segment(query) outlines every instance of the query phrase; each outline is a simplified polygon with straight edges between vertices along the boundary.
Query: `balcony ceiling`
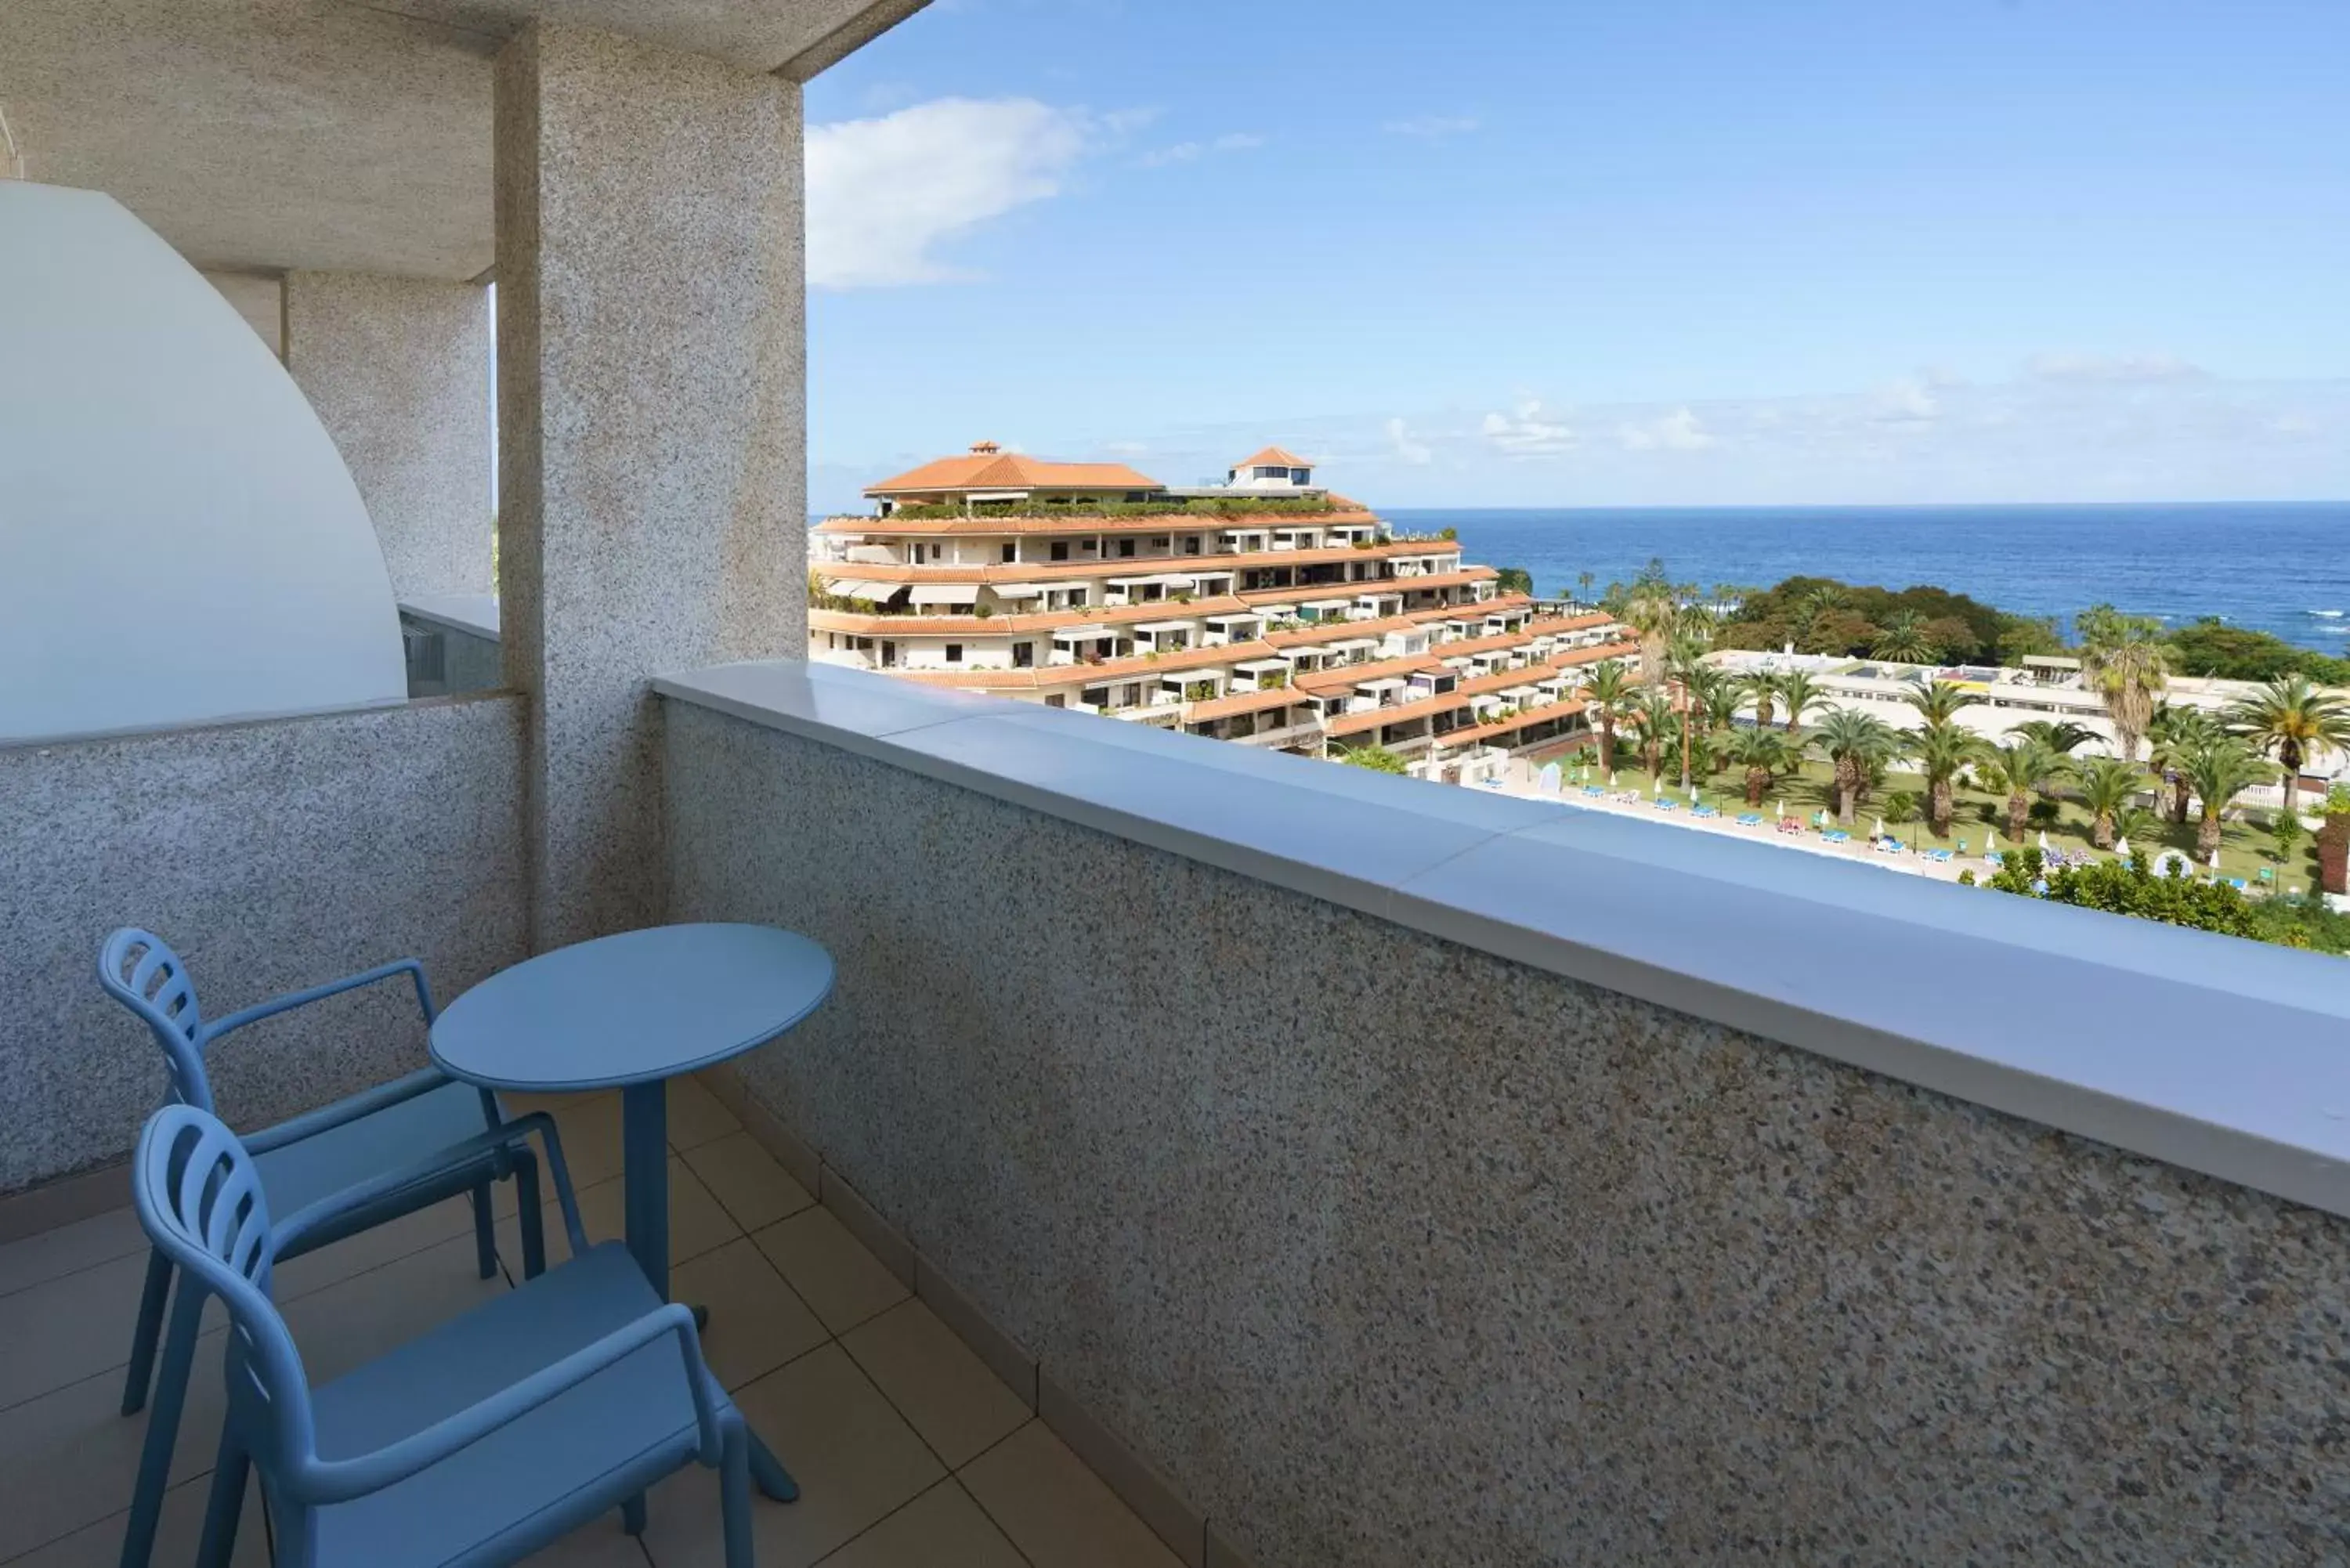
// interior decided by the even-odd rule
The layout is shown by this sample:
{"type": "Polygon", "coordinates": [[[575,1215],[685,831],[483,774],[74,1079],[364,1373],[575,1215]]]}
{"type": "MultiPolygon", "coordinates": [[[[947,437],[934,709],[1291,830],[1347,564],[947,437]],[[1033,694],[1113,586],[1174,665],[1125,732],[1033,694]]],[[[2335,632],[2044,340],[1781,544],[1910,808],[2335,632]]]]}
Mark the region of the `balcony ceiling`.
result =
{"type": "Polygon", "coordinates": [[[805,79],[924,4],[924,0],[6,0],[6,39],[0,50],[0,99],[28,179],[104,191],[118,198],[200,266],[235,272],[316,268],[458,279],[482,275],[492,263],[491,60],[503,40],[533,16],[608,29],[805,79]]]}

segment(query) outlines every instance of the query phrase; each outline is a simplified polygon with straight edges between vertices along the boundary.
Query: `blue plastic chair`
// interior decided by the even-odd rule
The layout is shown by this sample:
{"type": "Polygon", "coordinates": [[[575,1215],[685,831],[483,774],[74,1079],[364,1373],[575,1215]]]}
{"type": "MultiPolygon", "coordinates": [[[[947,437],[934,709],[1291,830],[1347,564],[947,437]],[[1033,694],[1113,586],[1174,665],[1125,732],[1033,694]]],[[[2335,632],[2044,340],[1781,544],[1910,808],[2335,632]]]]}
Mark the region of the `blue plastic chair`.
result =
{"type": "Polygon", "coordinates": [[[154,1245],[227,1305],[226,1412],[197,1561],[199,1568],[228,1568],[250,1471],[259,1468],[279,1568],[489,1568],[517,1561],[616,1506],[632,1534],[645,1528],[645,1489],[692,1461],[720,1469],[727,1568],[753,1568],[747,1437],[741,1416],[703,1364],[691,1307],[663,1303],[622,1242],[588,1248],[575,1215],[566,1212],[575,1259],[314,1391],[269,1291],[273,1262],[339,1223],[348,1207],[386,1196],[397,1175],[302,1211],[275,1230],[258,1163],[218,1119],[191,1106],[161,1109],[143,1129],[132,1172],[137,1211],[154,1245]]]}
{"type": "MultiPolygon", "coordinates": [[[[339,1207],[336,1224],[307,1232],[297,1250],[309,1251],[463,1193],[473,1197],[478,1266],[484,1279],[497,1271],[490,1184],[511,1175],[516,1183],[525,1276],[544,1272],[545,1253],[536,1159],[525,1142],[534,1130],[546,1140],[550,1175],[567,1216],[577,1205],[553,1120],[542,1113],[507,1121],[492,1096],[429,1068],[256,1133],[245,1145],[274,1204],[289,1214],[367,1183],[376,1191],[370,1202],[339,1207]]],[[[332,995],[390,979],[409,977],[428,1026],[435,1013],[421,964],[409,959],[280,997],[206,1023],[185,964],[160,938],[130,927],[111,933],[100,949],[98,977],[107,992],[145,1023],[167,1058],[167,1104],[215,1110],[203,1056],[212,1043],[237,1029],[332,995]]],[[[160,1246],[151,1252],[121,1407],[129,1416],[154,1397],[120,1559],[122,1568],[147,1568],[167,1482],[206,1292],[201,1282],[182,1276],[165,1334],[164,1310],[173,1284],[172,1259],[160,1246]],[[159,1337],[164,1353],[160,1376],[153,1376],[159,1337]]]]}

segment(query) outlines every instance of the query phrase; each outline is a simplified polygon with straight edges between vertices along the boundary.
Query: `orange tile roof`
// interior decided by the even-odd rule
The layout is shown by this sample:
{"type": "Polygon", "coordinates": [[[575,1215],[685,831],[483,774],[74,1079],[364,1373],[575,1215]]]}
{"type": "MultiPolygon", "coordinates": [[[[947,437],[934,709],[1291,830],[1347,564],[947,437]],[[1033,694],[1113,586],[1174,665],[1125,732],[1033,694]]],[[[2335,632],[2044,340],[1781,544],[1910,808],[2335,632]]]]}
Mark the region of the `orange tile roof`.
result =
{"type": "Polygon", "coordinates": [[[864,494],[880,496],[912,493],[981,490],[1086,489],[1157,490],[1160,483],[1123,464],[1060,462],[1014,454],[983,452],[936,460],[865,488],[864,494]]]}
{"type": "Polygon", "coordinates": [[[1188,723],[1202,722],[1281,707],[1310,701],[1307,694],[1285,689],[1233,693],[1222,698],[1187,705],[1183,721],[1188,723]]]}
{"type": "MultiPolygon", "coordinates": [[[[1565,651],[1539,663],[1462,681],[1453,691],[1412,701],[1334,716],[1326,725],[1331,736],[1350,734],[1468,705],[1467,698],[1539,681],[1563,670],[1609,657],[1627,656],[1638,650],[1636,642],[1565,651]]],[[[1568,711],[1566,703],[1552,705],[1561,711],[1568,711]]]]}
{"type": "Polygon", "coordinates": [[[1024,670],[979,670],[968,671],[897,670],[899,679],[974,690],[1034,690],[1092,684],[1145,675],[1183,671],[1214,665],[1274,656],[1274,650],[1263,643],[1252,641],[1183,650],[1152,657],[1141,655],[1094,664],[1052,665],[1024,670]]]}
{"type": "MultiPolygon", "coordinates": [[[[814,568],[826,578],[907,583],[1018,583],[1177,574],[1229,573],[1244,569],[1322,565],[1361,559],[1376,560],[1428,553],[1426,545],[1412,544],[1379,544],[1358,549],[1349,545],[1208,556],[1143,556],[1056,563],[992,563],[982,566],[911,566],[884,563],[818,562],[814,568]]],[[[1253,597],[1294,599],[1310,591],[1327,597],[1381,588],[1387,591],[1440,584],[1439,576],[1410,578],[1382,578],[1361,584],[1325,584],[1284,590],[1258,590],[1253,597]]],[[[1497,575],[1492,567],[1481,567],[1472,574],[1482,580],[1497,575]]]]}
{"type": "Polygon", "coordinates": [[[1170,500],[1168,512],[1119,517],[981,514],[970,517],[912,519],[848,516],[829,518],[816,526],[816,533],[837,535],[889,537],[975,537],[983,539],[1025,535],[1081,535],[1193,531],[1211,533],[1243,528],[1349,526],[1378,521],[1376,514],[1357,503],[1330,494],[1330,510],[1325,512],[1229,514],[1191,513],[1170,500]]]}
{"type": "Polygon", "coordinates": [[[1207,596],[1180,605],[1165,599],[1124,606],[1023,614],[997,614],[983,619],[970,615],[950,617],[886,616],[810,608],[810,627],[815,630],[890,637],[939,636],[982,637],[1034,633],[1084,624],[1114,624],[1209,616],[1250,614],[1249,607],[1233,596],[1207,596]]]}
{"type": "Polygon", "coordinates": [[[1310,462],[1277,446],[1269,446],[1240,462],[1234,468],[1247,468],[1262,465],[1270,465],[1288,467],[1312,467],[1310,462]]]}

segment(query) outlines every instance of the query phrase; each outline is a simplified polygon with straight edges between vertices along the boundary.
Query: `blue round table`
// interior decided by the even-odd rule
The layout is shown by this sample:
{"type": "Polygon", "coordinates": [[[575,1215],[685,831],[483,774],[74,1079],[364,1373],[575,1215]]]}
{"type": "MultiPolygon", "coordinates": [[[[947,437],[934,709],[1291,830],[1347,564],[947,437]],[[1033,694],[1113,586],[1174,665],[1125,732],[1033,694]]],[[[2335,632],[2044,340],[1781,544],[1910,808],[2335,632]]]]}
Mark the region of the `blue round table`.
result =
{"type": "MultiPolygon", "coordinates": [[[[628,1246],[660,1297],[670,1297],[666,1080],[733,1057],[787,1032],[825,1001],[835,981],[834,963],[821,945],[790,931],[748,924],[682,924],[631,931],[586,941],[533,958],[484,980],[450,1003],[430,1028],[430,1055],[450,1075],[491,1089],[546,1094],[620,1088],[623,1106],[624,1210],[628,1246]]],[[[752,1468],[762,1490],[784,1501],[797,1496],[796,1485],[754,1433],[752,1468]]]]}

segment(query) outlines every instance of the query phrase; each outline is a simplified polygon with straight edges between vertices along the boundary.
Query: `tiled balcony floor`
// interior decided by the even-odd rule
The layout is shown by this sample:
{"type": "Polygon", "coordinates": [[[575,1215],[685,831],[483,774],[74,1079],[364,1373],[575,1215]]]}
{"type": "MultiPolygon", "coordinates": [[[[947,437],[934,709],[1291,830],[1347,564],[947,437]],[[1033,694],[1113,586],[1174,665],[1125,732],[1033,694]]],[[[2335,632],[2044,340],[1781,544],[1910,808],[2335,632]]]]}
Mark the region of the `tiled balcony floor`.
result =
{"type": "MultiPolygon", "coordinates": [[[[705,1088],[680,1080],[671,1096],[673,1293],[712,1308],[704,1346],[712,1369],[802,1485],[795,1504],[755,1503],[760,1567],[1171,1568],[1176,1557],[975,1355],[766,1153],[705,1088]]],[[[0,1563],[14,1568],[112,1568],[145,1421],[116,1413],[147,1249],[127,1208],[0,1247],[0,1563]]],[[[459,1200],[298,1259],[276,1273],[277,1294],[315,1384],[335,1376],[509,1283],[476,1278],[470,1215],[459,1200]]],[[[654,1490],[647,1535],[632,1540],[613,1518],[585,1527],[534,1561],[577,1568],[716,1568],[722,1562],[715,1477],[695,1468],[654,1490]]],[[[154,1565],[177,1568],[192,1559],[221,1411],[218,1326],[201,1345],[154,1565]]],[[[542,1102],[557,1115],[591,1238],[617,1236],[620,1212],[619,1102],[609,1095],[542,1102]]],[[[268,1557],[257,1497],[246,1508],[239,1568],[259,1568],[268,1557]]],[[[518,1274],[519,1246],[506,1183],[500,1256],[518,1274]]],[[[546,1215],[550,1262],[567,1253],[553,1205],[546,1215]]]]}

